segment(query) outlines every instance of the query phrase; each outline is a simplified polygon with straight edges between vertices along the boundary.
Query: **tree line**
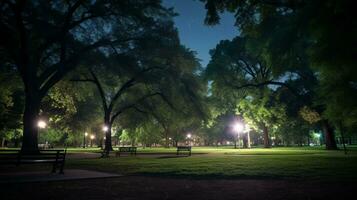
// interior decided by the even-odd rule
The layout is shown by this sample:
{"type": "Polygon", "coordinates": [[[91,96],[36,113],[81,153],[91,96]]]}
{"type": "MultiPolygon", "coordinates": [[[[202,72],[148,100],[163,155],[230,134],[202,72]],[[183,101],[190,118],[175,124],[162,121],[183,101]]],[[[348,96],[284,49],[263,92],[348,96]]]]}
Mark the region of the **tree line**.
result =
{"type": "Polygon", "coordinates": [[[239,120],[252,128],[252,141],[258,145],[261,141],[266,148],[272,145],[309,144],[313,138],[312,131],[322,130],[327,149],[337,149],[335,135],[353,135],[356,124],[356,70],[352,52],[356,33],[351,1],[248,1],[244,0],[226,1],[203,0],[207,13],[205,23],[212,25],[219,23],[219,12],[235,12],[236,25],[240,32],[234,39],[221,41],[210,53],[212,58],[207,66],[201,66],[194,52],[181,44],[173,20],[176,14],[172,9],[163,7],[158,0],[132,1],[60,1],[56,2],[40,1],[5,1],[0,4],[0,28],[1,32],[0,49],[0,134],[4,141],[11,139],[25,151],[37,151],[39,140],[48,140],[37,126],[38,120],[45,120],[49,125],[46,136],[59,143],[69,142],[73,145],[82,145],[85,132],[96,133],[96,139],[108,151],[120,140],[139,142],[145,146],[157,143],[167,146],[184,141],[187,133],[192,133],[206,145],[218,144],[226,140],[235,140],[231,124],[239,120]]]}

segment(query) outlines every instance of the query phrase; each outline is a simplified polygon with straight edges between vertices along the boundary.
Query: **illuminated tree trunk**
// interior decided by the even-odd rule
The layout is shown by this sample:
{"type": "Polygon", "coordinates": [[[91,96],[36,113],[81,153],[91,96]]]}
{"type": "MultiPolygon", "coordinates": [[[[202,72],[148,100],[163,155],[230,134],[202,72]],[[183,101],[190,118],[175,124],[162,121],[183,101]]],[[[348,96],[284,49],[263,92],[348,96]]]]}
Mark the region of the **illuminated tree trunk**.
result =
{"type": "Polygon", "coordinates": [[[264,148],[269,148],[271,147],[269,137],[268,129],[264,123],[263,126],[263,130],[264,144],[264,148]]]}
{"type": "Polygon", "coordinates": [[[324,131],[325,137],[326,149],[329,150],[336,150],[338,149],[336,143],[334,134],[334,130],[329,123],[328,120],[323,120],[322,123],[323,133],[324,131]]]}
{"type": "Polygon", "coordinates": [[[1,147],[5,147],[5,142],[6,140],[3,136],[2,140],[1,147]]]}
{"type": "Polygon", "coordinates": [[[165,132],[165,148],[169,148],[169,143],[168,134],[168,130],[165,130],[164,134],[165,132]]]}

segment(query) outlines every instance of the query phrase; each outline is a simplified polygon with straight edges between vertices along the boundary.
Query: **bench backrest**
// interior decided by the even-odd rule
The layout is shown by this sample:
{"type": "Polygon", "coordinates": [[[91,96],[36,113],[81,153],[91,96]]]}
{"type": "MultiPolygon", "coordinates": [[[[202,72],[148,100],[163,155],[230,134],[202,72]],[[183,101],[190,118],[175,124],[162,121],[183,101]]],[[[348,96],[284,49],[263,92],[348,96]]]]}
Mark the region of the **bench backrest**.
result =
{"type": "Polygon", "coordinates": [[[63,160],[65,159],[66,151],[68,150],[40,150],[39,153],[24,153],[20,151],[22,150],[11,150],[5,149],[7,150],[0,150],[0,159],[3,160],[15,160],[13,159],[22,160],[34,160],[39,159],[43,160],[48,159],[54,159],[63,160]]]}
{"type": "Polygon", "coordinates": [[[20,150],[8,149],[1,149],[0,152],[0,160],[16,160],[18,159],[20,150]]]}
{"type": "Polygon", "coordinates": [[[138,150],[137,149],[137,147],[119,147],[119,151],[122,152],[130,152],[138,150]]]}
{"type": "Polygon", "coordinates": [[[189,150],[190,151],[191,150],[191,146],[177,146],[177,150],[189,150]]]}

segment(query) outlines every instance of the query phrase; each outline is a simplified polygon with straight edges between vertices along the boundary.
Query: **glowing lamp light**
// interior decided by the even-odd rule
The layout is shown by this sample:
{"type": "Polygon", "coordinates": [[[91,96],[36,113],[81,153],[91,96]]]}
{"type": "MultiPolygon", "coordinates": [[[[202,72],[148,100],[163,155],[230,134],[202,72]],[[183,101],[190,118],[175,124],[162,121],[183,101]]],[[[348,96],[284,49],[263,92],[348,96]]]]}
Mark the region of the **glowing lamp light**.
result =
{"type": "Polygon", "coordinates": [[[88,134],[89,133],[85,132],[85,136],[88,136],[88,134]]]}
{"type": "Polygon", "coordinates": [[[193,136],[190,134],[191,133],[187,134],[187,138],[191,138],[193,136]]]}
{"type": "Polygon", "coordinates": [[[108,126],[103,126],[103,131],[106,132],[109,130],[108,126]]]}
{"type": "Polygon", "coordinates": [[[235,123],[233,126],[233,130],[238,133],[243,131],[244,129],[244,127],[242,123],[235,123]]]}
{"type": "Polygon", "coordinates": [[[90,138],[92,140],[96,137],[93,135],[91,135],[90,138]]]}
{"type": "Polygon", "coordinates": [[[42,121],[44,120],[39,120],[37,124],[38,127],[41,128],[45,128],[47,126],[46,122],[42,121]]]}

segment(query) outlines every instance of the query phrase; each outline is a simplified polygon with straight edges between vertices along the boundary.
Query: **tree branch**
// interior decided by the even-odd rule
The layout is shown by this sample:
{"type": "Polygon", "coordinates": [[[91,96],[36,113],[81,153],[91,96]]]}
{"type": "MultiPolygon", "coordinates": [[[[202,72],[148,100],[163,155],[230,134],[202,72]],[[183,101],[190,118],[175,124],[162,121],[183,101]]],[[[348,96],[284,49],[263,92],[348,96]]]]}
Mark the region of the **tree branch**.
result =
{"type": "Polygon", "coordinates": [[[120,88],[112,99],[109,106],[109,110],[111,110],[114,106],[115,103],[120,96],[128,89],[136,84],[136,79],[141,75],[147,72],[157,68],[158,67],[150,67],[142,70],[133,77],[123,84],[121,88],[120,88]]]}
{"type": "Polygon", "coordinates": [[[126,110],[129,109],[133,108],[139,103],[143,101],[148,98],[159,95],[161,94],[158,92],[155,93],[151,93],[143,96],[133,103],[127,105],[119,109],[111,118],[111,123],[113,123],[116,118],[122,113],[126,110]]]}
{"type": "Polygon", "coordinates": [[[93,80],[93,81],[97,87],[101,97],[104,111],[105,111],[105,113],[108,108],[107,102],[105,97],[105,93],[103,88],[102,85],[101,85],[99,80],[92,69],[89,69],[91,76],[92,74],[93,80]]]}
{"type": "Polygon", "coordinates": [[[238,86],[226,81],[226,84],[231,87],[238,90],[245,88],[254,87],[258,88],[267,85],[277,85],[282,86],[288,88],[291,92],[297,96],[298,95],[294,88],[293,88],[289,85],[283,82],[279,82],[270,80],[269,81],[265,81],[258,83],[249,83],[241,85],[238,86]]]}

